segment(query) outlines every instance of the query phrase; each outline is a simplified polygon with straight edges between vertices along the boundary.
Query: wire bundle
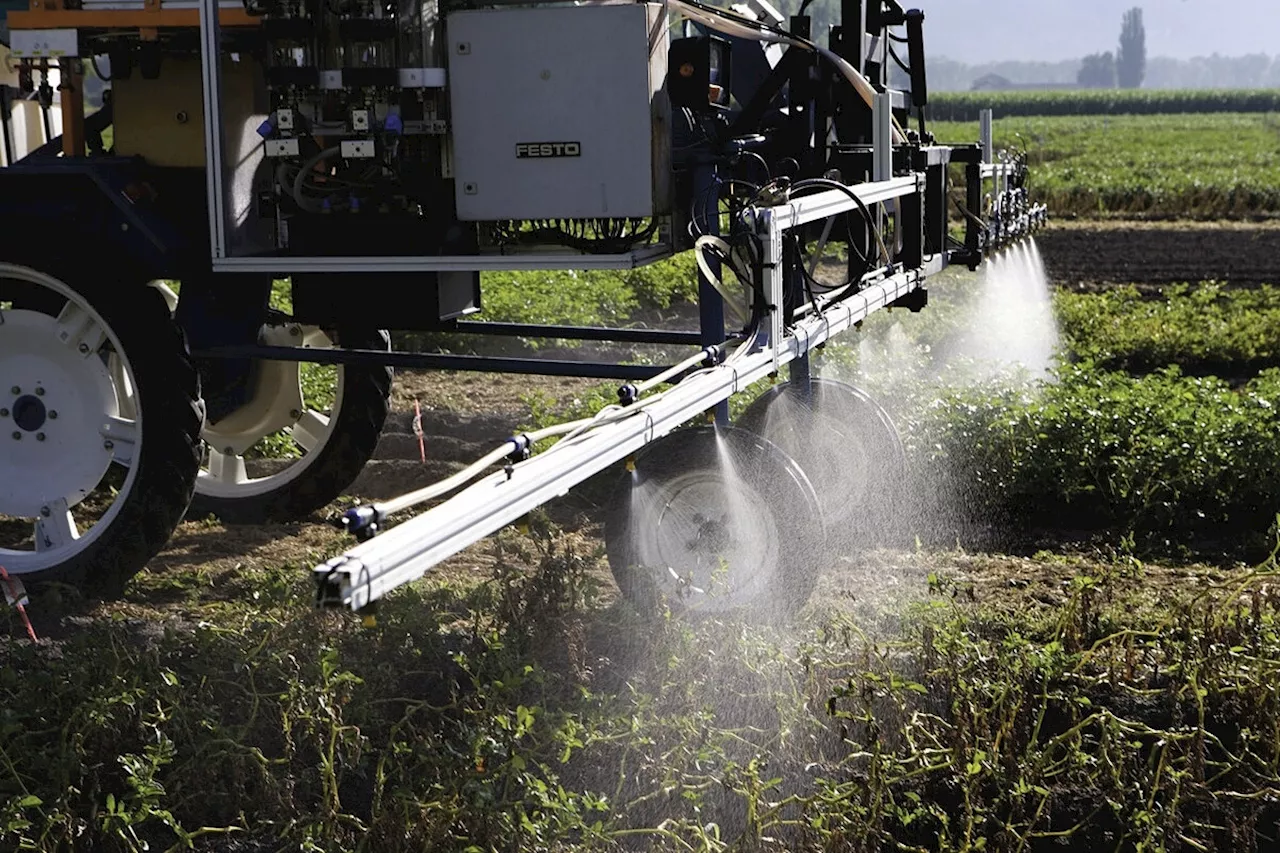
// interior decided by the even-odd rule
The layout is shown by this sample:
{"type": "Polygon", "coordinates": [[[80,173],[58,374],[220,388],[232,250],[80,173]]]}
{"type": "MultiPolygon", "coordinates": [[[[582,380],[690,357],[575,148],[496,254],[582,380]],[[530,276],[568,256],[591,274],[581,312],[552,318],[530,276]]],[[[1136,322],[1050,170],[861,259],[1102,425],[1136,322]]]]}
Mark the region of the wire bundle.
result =
{"type": "Polygon", "coordinates": [[[572,219],[517,221],[501,221],[490,224],[490,234],[498,246],[555,243],[589,254],[621,254],[648,243],[657,231],[657,219],[572,219]]]}

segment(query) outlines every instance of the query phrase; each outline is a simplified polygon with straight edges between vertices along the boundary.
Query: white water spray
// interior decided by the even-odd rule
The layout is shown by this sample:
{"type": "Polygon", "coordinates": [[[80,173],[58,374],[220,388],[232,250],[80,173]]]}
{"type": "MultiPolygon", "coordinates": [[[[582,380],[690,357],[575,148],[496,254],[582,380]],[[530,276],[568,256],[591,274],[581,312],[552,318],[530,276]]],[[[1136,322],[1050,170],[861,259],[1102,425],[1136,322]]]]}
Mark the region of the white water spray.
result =
{"type": "Polygon", "coordinates": [[[1032,379],[1047,379],[1054,365],[1060,334],[1054,311],[1049,281],[1038,247],[1033,239],[1020,242],[990,259],[981,280],[976,297],[968,307],[962,326],[965,330],[955,350],[955,355],[973,360],[980,379],[990,379],[1011,369],[1025,369],[1032,379]]]}

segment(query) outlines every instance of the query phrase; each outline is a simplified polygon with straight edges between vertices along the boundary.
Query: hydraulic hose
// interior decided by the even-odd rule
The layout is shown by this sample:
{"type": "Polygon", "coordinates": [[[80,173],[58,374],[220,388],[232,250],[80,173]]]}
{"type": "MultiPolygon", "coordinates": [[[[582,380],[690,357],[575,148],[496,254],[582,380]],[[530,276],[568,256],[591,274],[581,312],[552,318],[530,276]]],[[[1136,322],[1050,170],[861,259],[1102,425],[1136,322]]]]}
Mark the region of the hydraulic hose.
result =
{"type": "MultiPolygon", "coordinates": [[[[712,7],[675,0],[668,0],[668,6],[687,17],[712,29],[743,38],[769,43],[778,43],[802,49],[815,51],[830,62],[850,84],[869,107],[874,107],[877,91],[867,78],[846,60],[830,50],[807,40],[763,27],[756,23],[748,23],[747,19],[740,20],[712,7]]],[[[893,125],[894,142],[906,143],[905,134],[895,118],[893,125]]]]}

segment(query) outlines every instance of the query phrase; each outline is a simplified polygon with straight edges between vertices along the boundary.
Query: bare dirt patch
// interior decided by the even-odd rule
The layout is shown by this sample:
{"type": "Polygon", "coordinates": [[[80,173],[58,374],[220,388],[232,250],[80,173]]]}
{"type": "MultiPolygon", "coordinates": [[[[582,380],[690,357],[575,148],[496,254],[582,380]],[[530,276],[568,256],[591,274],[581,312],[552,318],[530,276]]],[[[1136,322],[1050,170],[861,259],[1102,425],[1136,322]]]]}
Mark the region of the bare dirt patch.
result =
{"type": "Polygon", "coordinates": [[[1061,286],[1091,289],[1119,284],[1158,285],[1181,282],[1193,283],[1214,279],[1244,286],[1280,282],[1275,258],[1280,251],[1280,221],[1222,223],[1110,221],[1104,222],[1068,221],[1053,223],[1036,238],[1052,281],[1061,286]]]}

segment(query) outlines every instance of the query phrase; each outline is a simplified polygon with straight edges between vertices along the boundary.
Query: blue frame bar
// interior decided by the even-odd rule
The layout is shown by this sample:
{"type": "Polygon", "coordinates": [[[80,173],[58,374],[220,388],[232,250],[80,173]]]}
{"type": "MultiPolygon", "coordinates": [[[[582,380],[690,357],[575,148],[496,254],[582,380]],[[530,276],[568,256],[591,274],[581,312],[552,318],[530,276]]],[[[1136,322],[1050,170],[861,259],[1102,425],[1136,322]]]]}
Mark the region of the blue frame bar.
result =
{"type": "Polygon", "coordinates": [[[361,364],[405,368],[607,379],[645,380],[662,373],[668,366],[619,364],[566,360],[496,357],[348,349],[308,348],[284,346],[253,346],[215,346],[192,353],[194,357],[202,359],[232,359],[243,358],[328,364],[361,364]]]}

